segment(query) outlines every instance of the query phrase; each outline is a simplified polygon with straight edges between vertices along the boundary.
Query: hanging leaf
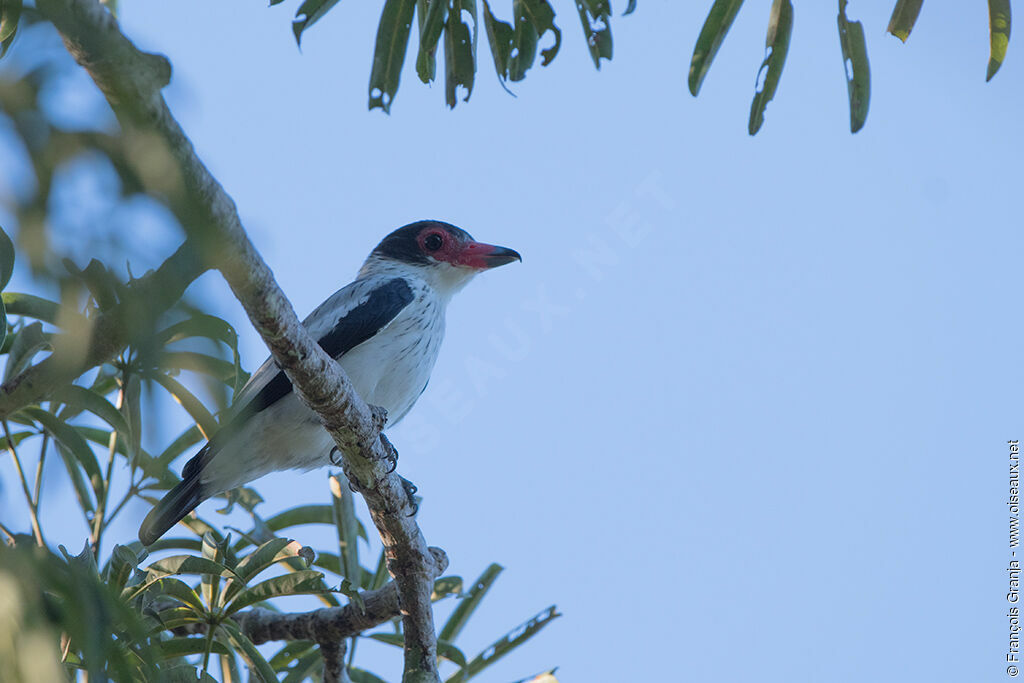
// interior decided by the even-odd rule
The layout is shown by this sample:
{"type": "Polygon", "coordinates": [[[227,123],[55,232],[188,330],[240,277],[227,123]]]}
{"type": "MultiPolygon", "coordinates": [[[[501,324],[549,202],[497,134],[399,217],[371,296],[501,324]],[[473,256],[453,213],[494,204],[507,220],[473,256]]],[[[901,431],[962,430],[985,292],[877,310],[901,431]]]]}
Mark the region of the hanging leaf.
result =
{"type": "Polygon", "coordinates": [[[498,576],[503,571],[503,567],[493,562],[473,584],[466,596],[462,598],[438,635],[439,639],[451,642],[455,640],[498,576]]]}
{"type": "Polygon", "coordinates": [[[752,104],[748,131],[750,135],[755,135],[763,124],[765,107],[773,98],[779,82],[787,53],[792,29],[793,17],[793,8],[790,0],[773,0],[766,40],[766,55],[758,74],[758,81],[762,86],[756,91],[752,104]]]}
{"type": "Polygon", "coordinates": [[[923,0],[898,0],[891,16],[887,31],[905,43],[909,36],[921,10],[923,0]]]}
{"type": "Polygon", "coordinates": [[[986,81],[990,80],[996,74],[1005,58],[1011,29],[1011,13],[1010,0],[989,0],[990,36],[990,58],[987,70],[986,81]]]}
{"type": "Polygon", "coordinates": [[[397,90],[407,48],[415,4],[415,0],[386,0],[379,23],[369,86],[369,109],[380,108],[388,114],[397,90]]]}
{"type": "Polygon", "coordinates": [[[608,0],[577,0],[576,5],[589,51],[596,68],[600,70],[600,60],[603,59],[612,60],[613,44],[610,23],[611,10],[608,0]]]}
{"type": "Polygon", "coordinates": [[[477,25],[476,5],[475,0],[448,0],[450,3],[444,45],[446,73],[445,89],[447,105],[451,108],[456,107],[459,86],[466,88],[466,94],[462,101],[468,101],[473,89],[475,69],[475,49],[477,25]],[[474,23],[472,37],[468,26],[462,19],[463,11],[469,11],[474,23]]]}
{"type": "Polygon", "coordinates": [[[846,8],[847,0],[839,0],[838,28],[850,103],[850,123],[851,133],[857,133],[863,126],[867,118],[870,96],[870,70],[863,27],[860,21],[850,22],[846,16],[846,8]]]}
{"type": "Polygon", "coordinates": [[[629,15],[635,10],[636,6],[636,0],[629,0],[626,10],[623,12],[623,16],[629,15]]]}
{"type": "Polygon", "coordinates": [[[513,48],[514,32],[510,24],[496,19],[491,11],[488,0],[483,0],[484,25],[497,75],[502,86],[506,91],[511,93],[505,85],[505,81],[509,79],[509,69],[510,55],[513,48]]]}
{"type": "Polygon", "coordinates": [[[744,0],[715,0],[701,30],[692,56],[688,79],[688,86],[692,95],[696,97],[708,70],[743,1],[744,0]]]}
{"type": "Polygon", "coordinates": [[[444,27],[448,0],[417,0],[417,13],[420,35],[417,62],[417,73],[422,82],[428,83],[434,80],[436,73],[436,52],[441,33],[444,27]]]}
{"type": "Polygon", "coordinates": [[[493,643],[464,667],[447,679],[445,683],[461,683],[473,677],[511,651],[528,640],[555,619],[561,616],[555,606],[551,606],[493,643]]]}
{"type": "Polygon", "coordinates": [[[513,81],[519,81],[525,78],[526,71],[532,66],[536,56],[538,36],[537,31],[524,12],[524,0],[513,0],[514,24],[513,42],[508,64],[509,79],[513,81]]]}
{"type": "MultiPolygon", "coordinates": [[[[301,48],[301,37],[303,32],[308,29],[327,13],[339,0],[304,0],[296,12],[296,16],[292,24],[293,33],[297,43],[301,48]]],[[[271,5],[283,0],[272,0],[271,5]]]]}
{"type": "Polygon", "coordinates": [[[542,66],[546,66],[552,61],[559,51],[561,39],[561,30],[554,24],[555,15],[554,11],[547,0],[516,0],[522,7],[522,14],[532,25],[538,37],[542,37],[546,32],[551,31],[554,36],[554,44],[549,48],[541,50],[542,66]]]}

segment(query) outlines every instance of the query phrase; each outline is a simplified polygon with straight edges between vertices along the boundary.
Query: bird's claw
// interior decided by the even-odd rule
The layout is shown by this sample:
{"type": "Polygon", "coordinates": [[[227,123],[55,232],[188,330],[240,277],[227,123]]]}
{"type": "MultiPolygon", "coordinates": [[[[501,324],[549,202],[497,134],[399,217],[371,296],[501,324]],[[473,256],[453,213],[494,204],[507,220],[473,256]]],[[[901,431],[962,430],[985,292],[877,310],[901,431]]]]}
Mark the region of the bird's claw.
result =
{"type": "Polygon", "coordinates": [[[333,466],[343,466],[343,462],[341,458],[341,454],[339,449],[337,446],[333,446],[329,454],[329,460],[333,466]]]}
{"type": "Polygon", "coordinates": [[[412,509],[408,516],[412,517],[416,515],[418,511],[418,504],[416,500],[415,495],[419,488],[409,480],[399,476],[404,490],[407,496],[410,505],[412,509]]]}

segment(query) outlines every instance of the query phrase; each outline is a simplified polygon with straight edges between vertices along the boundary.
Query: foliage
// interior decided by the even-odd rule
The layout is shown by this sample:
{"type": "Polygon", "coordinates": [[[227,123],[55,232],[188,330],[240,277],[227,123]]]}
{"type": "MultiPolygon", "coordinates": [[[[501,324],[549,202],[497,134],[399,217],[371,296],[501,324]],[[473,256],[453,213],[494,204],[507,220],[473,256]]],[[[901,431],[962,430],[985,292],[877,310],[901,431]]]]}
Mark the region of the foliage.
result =
{"type": "MultiPolygon", "coordinates": [[[[110,361],[88,369],[41,400],[0,420],[0,449],[13,465],[13,477],[1,482],[12,507],[20,500],[26,513],[19,523],[0,518],[0,681],[64,680],[85,673],[89,681],[153,681],[240,680],[239,672],[248,667],[255,680],[321,680],[324,661],[315,642],[292,642],[256,647],[239,625],[239,617],[256,606],[279,611],[296,609],[298,595],[325,605],[361,604],[364,592],[383,587],[390,578],[382,552],[369,554],[366,530],[355,514],[354,497],[342,478],[331,475],[322,498],[265,516],[258,491],[245,487],[223,494],[223,514],[238,508],[248,522],[229,534],[225,522],[191,515],[164,538],[146,549],[135,539],[115,538],[117,522],[176,483],[180,460],[218,427],[218,416],[230,410],[231,399],[246,380],[233,325],[182,301],[147,328],[134,329],[132,344],[110,361]],[[84,549],[76,556],[53,546],[43,512],[61,486],[72,492],[56,525],[62,538],[80,524],[84,549]],[[318,530],[333,529],[338,541],[315,551],[297,539],[318,530]],[[179,434],[161,436],[174,405],[191,424],[179,434]]],[[[17,82],[0,79],[0,108],[30,162],[33,186],[8,198],[7,207],[19,229],[14,241],[0,228],[0,290],[7,289],[18,256],[22,274],[32,274],[39,293],[3,291],[0,300],[0,353],[5,383],[60,351],[64,357],[82,356],[98,320],[125,310],[118,324],[139,326],[130,275],[120,275],[98,258],[81,267],[63,256],[53,197],[60,195],[64,169],[86,158],[115,172],[117,202],[136,202],[146,188],[123,159],[128,149],[120,135],[92,130],[70,130],[53,123],[41,103],[41,93],[62,75],[59,64],[45,61],[31,66],[17,82]]],[[[438,651],[455,680],[467,680],[558,616],[553,607],[476,655],[465,655],[455,640],[487,591],[476,584],[463,594],[461,577],[447,576],[435,581],[434,600],[457,602],[438,651]]],[[[400,618],[350,640],[346,664],[352,681],[383,680],[358,665],[356,643],[363,639],[401,646],[400,618]]],[[[501,568],[486,571],[488,588],[501,568]]]]}
{"type": "MultiPolygon", "coordinates": [[[[248,487],[225,494],[227,512],[235,502],[247,510],[253,525],[234,540],[216,522],[190,514],[178,527],[186,533],[165,538],[147,548],[133,540],[104,551],[107,530],[129,502],[138,498],[151,501],[178,479],[169,467],[206,432],[216,430],[218,406],[210,408],[187,386],[203,379],[230,394],[244,382],[234,329],[222,319],[194,311],[178,311],[173,320],[153,331],[146,346],[128,348],[120,357],[57,391],[47,401],[25,407],[3,422],[2,444],[15,464],[31,522],[31,534],[0,521],[9,548],[0,555],[0,596],[8,606],[3,642],[36,654],[31,663],[22,656],[5,657],[4,681],[33,680],[35,673],[62,661],[67,670],[84,669],[92,680],[157,680],[167,675],[190,680],[207,679],[215,660],[225,679],[237,680],[240,659],[263,680],[318,678],[323,665],[314,643],[290,643],[269,656],[251,643],[235,621],[241,611],[256,605],[276,606],[283,597],[314,594],[325,606],[336,606],[346,599],[360,603],[360,592],[380,588],[389,579],[382,552],[371,567],[360,564],[359,539],[367,534],[355,515],[352,493],[339,476],[330,476],[331,503],[300,505],[264,519],[255,511],[262,498],[248,487]],[[89,533],[84,551],[76,557],[49,552],[40,512],[45,459],[58,454],[89,533]],[[142,412],[142,393],[158,389],[170,394],[196,423],[157,452],[143,448],[141,436],[157,418],[154,411],[142,412]],[[308,548],[284,534],[311,524],[329,525],[337,530],[338,552],[308,548]],[[114,479],[128,472],[128,490],[115,492],[114,479]],[[189,349],[198,340],[215,349],[209,353],[189,349]]],[[[443,577],[435,583],[435,600],[458,594],[462,599],[441,632],[440,656],[457,667],[450,680],[466,681],[559,616],[553,606],[471,659],[465,656],[454,641],[501,569],[495,564],[463,595],[459,577],[443,577]]],[[[69,317],[68,304],[5,291],[2,301],[11,317],[2,351],[9,377],[53,348],[61,334],[54,321],[69,317]]],[[[116,290],[120,283],[96,262],[92,262],[93,288],[83,308],[72,313],[88,318],[101,309],[99,291],[116,290]]],[[[401,622],[396,618],[386,631],[359,636],[401,647],[401,622]]],[[[0,231],[0,274],[11,272],[13,255],[6,234],[0,231]]],[[[348,662],[363,680],[377,680],[348,662]]]]}
{"type": "MultiPolygon", "coordinates": [[[[439,42],[445,46],[445,94],[447,106],[455,108],[461,89],[467,102],[472,92],[476,70],[479,16],[476,0],[385,0],[378,26],[369,87],[369,107],[389,112],[397,92],[411,32],[413,14],[417,16],[418,40],[415,69],[423,84],[436,79],[435,61],[439,42]]],[[[561,49],[562,34],[556,22],[556,6],[546,0],[511,0],[510,22],[498,19],[490,0],[482,0],[482,20],[498,79],[507,91],[507,81],[521,81],[535,62],[540,39],[550,32],[552,45],[540,50],[542,66],[548,66],[561,49]]],[[[781,77],[793,24],[794,9],[790,0],[773,0],[768,22],[766,56],[758,72],[748,131],[752,136],[761,128],[767,103],[772,99],[781,77]]],[[[860,22],[848,21],[846,13],[847,0],[838,0],[839,39],[850,98],[851,132],[858,132],[866,120],[870,90],[869,68],[864,30],[860,22]]],[[[712,63],[744,0],[714,0],[697,38],[690,64],[687,87],[696,98],[712,63]]],[[[582,26],[584,41],[596,68],[600,69],[602,59],[612,60],[611,0],[573,0],[582,26]]],[[[991,45],[986,81],[991,79],[1004,61],[1010,34],[1010,0],[989,0],[991,45]]],[[[922,7],[923,0],[896,0],[887,31],[906,43],[922,7]]],[[[336,5],[337,0],[303,0],[292,23],[296,41],[301,42],[302,34],[336,5]]],[[[623,14],[631,14],[636,7],[636,0],[629,0],[623,14]]],[[[271,0],[273,6],[284,0],[271,0]]]]}

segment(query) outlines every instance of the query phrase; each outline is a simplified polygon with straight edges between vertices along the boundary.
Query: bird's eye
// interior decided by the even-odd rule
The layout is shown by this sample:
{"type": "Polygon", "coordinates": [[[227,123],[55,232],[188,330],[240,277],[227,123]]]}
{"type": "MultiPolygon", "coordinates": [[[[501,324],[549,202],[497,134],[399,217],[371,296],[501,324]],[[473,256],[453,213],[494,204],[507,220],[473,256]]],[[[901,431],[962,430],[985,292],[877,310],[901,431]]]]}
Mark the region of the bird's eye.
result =
{"type": "Polygon", "coordinates": [[[442,236],[436,233],[432,233],[424,238],[424,245],[427,250],[432,251],[436,251],[442,247],[443,241],[442,236]]]}

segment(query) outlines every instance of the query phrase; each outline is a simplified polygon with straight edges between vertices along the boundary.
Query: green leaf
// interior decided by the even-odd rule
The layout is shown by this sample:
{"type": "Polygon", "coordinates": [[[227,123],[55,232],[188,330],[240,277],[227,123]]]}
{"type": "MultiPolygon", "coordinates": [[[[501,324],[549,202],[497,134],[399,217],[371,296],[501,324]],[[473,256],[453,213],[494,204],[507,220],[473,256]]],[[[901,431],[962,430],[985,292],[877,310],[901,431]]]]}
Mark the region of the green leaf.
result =
{"type": "Polygon", "coordinates": [[[158,560],[147,567],[144,580],[138,584],[129,586],[122,592],[121,598],[124,602],[130,600],[160,580],[168,576],[187,575],[213,575],[240,581],[239,577],[229,568],[223,564],[206,558],[190,555],[176,555],[158,560]]]}
{"type": "Polygon", "coordinates": [[[468,621],[471,616],[503,569],[503,567],[493,562],[481,575],[472,586],[464,598],[463,597],[438,634],[438,638],[453,643],[468,621]]]}
{"type": "Polygon", "coordinates": [[[250,671],[258,676],[266,683],[273,683],[277,682],[277,676],[266,660],[249,639],[239,629],[236,623],[230,619],[226,619],[219,626],[220,630],[224,631],[233,646],[248,664],[250,671]]]}
{"type": "Polygon", "coordinates": [[[179,579],[167,576],[159,579],[150,585],[151,592],[158,595],[172,598],[178,601],[184,606],[192,610],[197,616],[204,617],[209,613],[199,595],[187,584],[179,579]]]}
{"type": "Polygon", "coordinates": [[[513,4],[514,18],[514,24],[513,41],[508,64],[508,71],[509,79],[513,81],[524,80],[526,71],[533,65],[536,55],[538,36],[537,31],[524,13],[525,0],[514,0],[513,4]]]}
{"type": "Polygon", "coordinates": [[[214,417],[205,407],[200,400],[180,383],[174,379],[160,372],[146,372],[143,377],[156,382],[169,392],[188,413],[196,423],[205,439],[209,440],[217,430],[218,426],[214,417]]]}
{"type": "MultiPolygon", "coordinates": [[[[15,258],[15,252],[13,243],[5,231],[0,227],[0,291],[7,286],[13,273],[15,258]]],[[[17,11],[20,15],[21,0],[0,0],[0,12],[4,13],[0,17],[0,42],[13,34],[13,28],[9,29],[11,33],[4,35],[8,28],[6,24],[7,20],[7,8],[9,4],[17,6],[17,11]]],[[[17,17],[13,20],[16,26],[17,17]]]]}
{"type": "Polygon", "coordinates": [[[13,335],[9,349],[7,362],[4,372],[3,381],[6,382],[22,373],[31,363],[34,357],[41,351],[52,349],[48,336],[43,332],[41,323],[35,322],[20,329],[13,335]]]}
{"type": "MultiPolygon", "coordinates": [[[[192,655],[205,654],[208,639],[204,636],[198,637],[176,637],[160,642],[160,659],[168,659],[192,655]]],[[[213,640],[211,651],[217,654],[230,654],[230,650],[222,643],[213,640]]],[[[193,669],[191,681],[197,680],[193,669]]]]}
{"type": "Polygon", "coordinates": [[[3,292],[2,299],[9,315],[24,316],[55,324],[60,310],[60,305],[55,302],[39,297],[28,294],[12,292],[3,292]]]}
{"type": "Polygon", "coordinates": [[[635,10],[636,6],[636,0],[629,0],[626,10],[623,12],[623,16],[629,15],[635,10]]]}
{"type": "MultiPolygon", "coordinates": [[[[307,524],[323,524],[334,525],[334,513],[332,505],[316,504],[311,504],[291,508],[268,519],[264,522],[267,529],[273,532],[278,532],[284,529],[307,524]]],[[[359,528],[359,536],[365,540],[367,536],[365,529],[357,520],[359,528]]]]}
{"type": "Polygon", "coordinates": [[[121,591],[124,587],[140,560],[135,551],[127,545],[116,544],[113,549],[104,572],[104,582],[115,591],[121,591]]]}
{"type": "MultiPolygon", "coordinates": [[[[243,584],[247,584],[252,578],[275,564],[290,558],[297,558],[302,557],[303,546],[296,541],[284,538],[274,538],[264,543],[245,557],[241,559],[235,567],[235,572],[242,578],[243,584]]],[[[244,586],[233,582],[225,588],[225,595],[228,600],[244,586]]]]}
{"type": "Polygon", "coordinates": [[[445,683],[461,683],[473,677],[526,641],[555,619],[561,616],[555,606],[551,606],[493,643],[464,667],[447,679],[445,683]]]}
{"type": "Polygon", "coordinates": [[[577,7],[587,45],[596,68],[600,70],[600,58],[612,60],[613,46],[610,24],[611,9],[608,0],[577,0],[577,7]]]}
{"type": "Polygon", "coordinates": [[[419,27],[419,46],[416,69],[421,82],[428,83],[434,80],[436,72],[436,53],[438,42],[444,26],[448,0],[417,0],[417,12],[419,27]]]}
{"type": "Polygon", "coordinates": [[[750,135],[755,135],[763,124],[765,107],[773,98],[779,82],[787,53],[793,24],[793,8],[790,0],[773,0],[766,40],[766,56],[759,71],[758,82],[764,74],[764,78],[761,88],[756,92],[752,102],[748,131],[750,135]]]}
{"type": "Polygon", "coordinates": [[[1005,58],[1010,36],[1011,24],[1011,13],[1010,0],[989,0],[990,36],[990,58],[987,70],[986,81],[990,80],[996,74],[1005,58]]]}
{"type": "MultiPolygon", "coordinates": [[[[339,0],[304,0],[296,12],[296,17],[292,25],[293,33],[296,39],[297,45],[301,47],[301,39],[302,33],[322,18],[339,0]]],[[[270,4],[277,4],[273,2],[270,4]]]]}
{"type": "Polygon", "coordinates": [[[163,466],[168,466],[178,457],[187,450],[202,440],[202,434],[197,425],[192,425],[174,440],[160,455],[156,457],[156,461],[163,466]]]}
{"type": "Polygon", "coordinates": [[[318,647],[312,649],[300,656],[293,667],[289,671],[281,683],[299,683],[308,679],[317,680],[321,680],[312,675],[314,672],[322,670],[323,658],[318,647]]]}
{"type": "Polygon", "coordinates": [[[548,31],[553,32],[555,42],[550,48],[541,50],[542,66],[546,66],[553,60],[560,48],[561,36],[561,30],[554,24],[555,15],[554,11],[547,0],[516,0],[521,6],[522,15],[531,23],[538,37],[542,37],[548,31]]]}
{"type": "Polygon", "coordinates": [[[463,581],[461,577],[456,576],[441,577],[435,580],[430,601],[435,602],[444,598],[450,595],[457,595],[462,591],[463,585],[463,581]]]}
{"type": "MultiPolygon", "coordinates": [[[[218,317],[195,312],[191,317],[182,320],[157,333],[156,340],[158,344],[165,345],[189,338],[203,338],[226,346],[232,352],[231,369],[227,369],[225,362],[216,357],[212,363],[207,360],[209,356],[198,359],[192,359],[191,363],[213,370],[215,375],[225,383],[231,385],[235,395],[250,377],[241,367],[241,359],[238,347],[238,338],[236,330],[226,321],[218,317]]],[[[191,369],[205,373],[209,370],[183,365],[182,369],[191,369]]]]}
{"type": "Polygon", "coordinates": [[[100,493],[103,489],[103,476],[94,453],[83,436],[73,427],[69,425],[53,414],[37,406],[26,406],[18,411],[34,420],[54,438],[57,442],[68,450],[81,465],[90,478],[94,491],[100,493]]]}
{"type": "Polygon", "coordinates": [[[898,0],[891,16],[887,31],[905,43],[909,36],[921,10],[923,0],[898,0]]]}
{"type": "Polygon", "coordinates": [[[924,0],[898,0],[891,16],[887,31],[905,43],[907,41],[920,12],[924,0]]]}
{"type": "Polygon", "coordinates": [[[444,45],[446,73],[445,88],[447,105],[452,109],[456,106],[459,85],[467,89],[464,101],[468,101],[472,92],[476,67],[475,60],[475,39],[477,19],[475,0],[448,0],[450,4],[448,14],[444,45]],[[465,9],[471,13],[474,23],[472,37],[469,28],[462,18],[462,13],[465,9]]]}
{"type": "Polygon", "coordinates": [[[368,671],[355,667],[350,667],[348,671],[350,679],[353,683],[387,683],[387,681],[368,671]]]}
{"type": "Polygon", "coordinates": [[[369,109],[380,108],[388,114],[399,85],[401,71],[407,48],[415,4],[415,0],[386,0],[379,23],[369,87],[369,109]]]}
{"type": "Polygon", "coordinates": [[[375,590],[382,587],[386,584],[390,577],[389,571],[388,571],[385,551],[382,549],[379,555],[378,562],[372,578],[366,588],[370,590],[375,590]]]}
{"type": "Polygon", "coordinates": [[[509,78],[509,69],[510,55],[513,47],[514,33],[512,26],[505,22],[497,20],[491,11],[488,0],[483,0],[483,7],[484,13],[483,20],[495,67],[499,80],[506,92],[510,92],[505,85],[505,81],[509,78]]]}
{"type": "Polygon", "coordinates": [[[239,592],[228,605],[225,613],[232,614],[247,606],[273,598],[296,595],[321,593],[329,590],[323,580],[325,574],[312,570],[299,571],[272,577],[239,592]]]}
{"type": "Polygon", "coordinates": [[[126,439],[131,439],[131,429],[121,412],[102,396],[88,389],[75,385],[64,385],[53,391],[50,396],[51,400],[63,403],[73,409],[75,415],[84,410],[92,413],[106,422],[116,431],[126,439]]]}
{"type": "Polygon", "coordinates": [[[342,578],[348,579],[355,585],[360,585],[362,572],[358,559],[358,522],[356,518],[353,493],[344,478],[333,474],[328,477],[332,496],[332,505],[333,519],[337,532],[339,547],[340,566],[342,578]]]}
{"type": "Polygon", "coordinates": [[[160,368],[165,369],[185,370],[210,376],[229,386],[235,386],[236,367],[234,363],[205,354],[189,351],[170,351],[159,354],[157,361],[160,368]]]}
{"type": "Polygon", "coordinates": [[[846,8],[847,0],[839,0],[839,12],[837,20],[850,106],[851,133],[857,133],[863,126],[867,118],[870,96],[870,71],[862,22],[850,22],[846,16],[846,8]]]}
{"type": "MultiPolygon", "coordinates": [[[[12,39],[16,31],[22,8],[22,0],[0,0],[0,42],[5,42],[12,39]]],[[[0,284],[0,289],[6,285],[10,277],[9,273],[1,286],[0,284]]],[[[13,254],[10,261],[13,263],[13,254]]],[[[8,237],[7,242],[11,243],[8,237]]]]}
{"type": "Polygon", "coordinates": [[[695,46],[691,61],[688,79],[688,86],[692,95],[696,97],[708,70],[743,1],[744,0],[715,0],[703,25],[695,46]]]}
{"type": "MultiPolygon", "coordinates": [[[[437,640],[437,650],[439,656],[452,662],[461,667],[466,666],[467,662],[466,658],[462,651],[454,645],[446,641],[437,640]]],[[[376,641],[395,646],[400,648],[404,647],[404,638],[402,634],[392,633],[373,633],[366,636],[376,641]]]]}

